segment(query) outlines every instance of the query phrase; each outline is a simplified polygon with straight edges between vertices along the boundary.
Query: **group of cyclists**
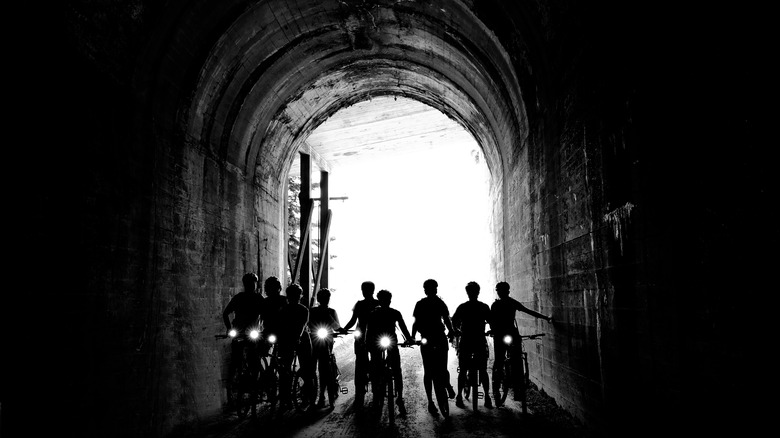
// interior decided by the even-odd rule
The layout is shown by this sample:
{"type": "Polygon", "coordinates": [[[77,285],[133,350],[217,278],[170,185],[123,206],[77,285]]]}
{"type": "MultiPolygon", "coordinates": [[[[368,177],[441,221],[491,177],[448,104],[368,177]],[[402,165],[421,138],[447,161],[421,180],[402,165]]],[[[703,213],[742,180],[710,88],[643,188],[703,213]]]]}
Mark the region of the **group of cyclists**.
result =
{"type": "MultiPolygon", "coordinates": [[[[438,295],[438,283],[430,278],[423,283],[424,297],[416,303],[413,313],[414,320],[410,332],[400,312],[390,306],[393,294],[385,289],[375,293],[375,284],[368,280],[361,284],[363,299],[355,302],[350,319],[342,328],[336,310],[329,307],[331,293],[326,287],[316,292],[318,306],[310,308],[300,303],[302,288],[296,283],[285,288],[286,296],[281,295],[282,285],[276,277],[269,277],[264,284],[265,298],[258,289],[258,276],[249,272],[242,278],[244,290],[232,298],[222,314],[227,330],[242,333],[261,326],[260,339],[276,338],[280,364],[280,401],[283,409],[290,407],[291,364],[297,354],[305,381],[304,389],[312,407],[324,408],[326,401],[332,407],[339,392],[331,358],[335,334],[347,334],[354,326],[355,380],[355,406],[363,406],[369,381],[376,399],[381,388],[376,382],[382,366],[379,338],[388,337],[391,343],[387,358],[391,363],[394,374],[396,401],[400,415],[406,414],[403,392],[403,382],[396,329],[400,330],[405,339],[401,346],[419,345],[424,369],[424,382],[429,412],[435,415],[439,412],[433,399],[436,394],[443,416],[449,416],[448,404],[442,404],[439,391],[446,391],[446,398],[456,399],[456,406],[463,408],[463,393],[469,394],[466,385],[466,371],[476,365],[484,388],[486,408],[493,406],[488,389],[487,363],[489,355],[486,333],[491,333],[496,339],[519,335],[514,314],[519,311],[552,323],[552,317],[533,311],[509,296],[509,283],[499,282],[496,286],[497,298],[491,306],[479,301],[480,285],[470,281],[465,287],[469,300],[458,306],[451,318],[447,305],[438,295]],[[459,363],[458,392],[452,387],[447,367],[449,344],[457,341],[459,363]],[[312,392],[316,385],[320,388],[318,396],[312,392]],[[319,386],[314,383],[319,368],[319,386]],[[422,339],[416,342],[418,333],[422,339]]],[[[502,367],[505,349],[513,347],[495,341],[493,374],[502,367]]],[[[260,347],[249,357],[253,365],[260,362],[258,358],[268,353],[268,346],[259,341],[260,347]]],[[[235,359],[242,357],[239,343],[233,343],[231,369],[237,366],[235,359]]],[[[517,388],[520,382],[514,381],[512,387],[517,388]]]]}

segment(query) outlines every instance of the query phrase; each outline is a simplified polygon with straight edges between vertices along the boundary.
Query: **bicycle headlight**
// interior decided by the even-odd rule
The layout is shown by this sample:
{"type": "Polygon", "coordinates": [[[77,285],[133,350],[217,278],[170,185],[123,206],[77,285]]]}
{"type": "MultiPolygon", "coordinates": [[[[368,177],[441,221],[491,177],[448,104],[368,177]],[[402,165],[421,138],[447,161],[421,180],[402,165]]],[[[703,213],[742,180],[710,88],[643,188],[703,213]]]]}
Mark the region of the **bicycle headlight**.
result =
{"type": "Polygon", "coordinates": [[[428,341],[427,342],[427,338],[421,338],[421,343],[422,345],[426,345],[428,341]]]}
{"type": "Polygon", "coordinates": [[[325,328],[319,328],[316,333],[318,338],[325,340],[328,336],[328,330],[325,328]]]}
{"type": "Polygon", "coordinates": [[[381,347],[386,349],[390,346],[391,342],[389,337],[385,336],[382,336],[380,340],[380,345],[381,347]]]}
{"type": "Polygon", "coordinates": [[[249,334],[250,339],[255,340],[256,340],[259,338],[260,334],[260,332],[256,329],[252,329],[249,334]]]}
{"type": "Polygon", "coordinates": [[[504,336],[503,340],[506,345],[510,345],[511,344],[513,340],[512,336],[508,335],[507,335],[505,336],[504,336]]]}
{"type": "Polygon", "coordinates": [[[272,344],[274,344],[276,341],[277,340],[276,335],[272,334],[271,334],[267,337],[267,341],[272,344]]]}
{"type": "Polygon", "coordinates": [[[237,330],[233,329],[229,330],[228,335],[232,338],[234,338],[238,335],[237,330]]]}
{"type": "Polygon", "coordinates": [[[355,338],[356,338],[356,339],[361,337],[361,332],[359,330],[355,330],[353,333],[355,338]]]}

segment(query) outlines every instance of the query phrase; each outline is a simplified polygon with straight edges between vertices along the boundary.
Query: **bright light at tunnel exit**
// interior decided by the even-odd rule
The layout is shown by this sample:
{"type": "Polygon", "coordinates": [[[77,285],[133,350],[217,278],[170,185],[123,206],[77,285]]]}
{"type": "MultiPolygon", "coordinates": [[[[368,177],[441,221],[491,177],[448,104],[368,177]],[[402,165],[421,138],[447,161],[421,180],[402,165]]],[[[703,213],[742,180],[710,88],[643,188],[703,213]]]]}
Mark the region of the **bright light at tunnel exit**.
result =
{"type": "MultiPolygon", "coordinates": [[[[434,138],[408,138],[414,152],[376,154],[376,159],[358,161],[354,164],[336,166],[330,173],[330,196],[348,196],[348,201],[331,201],[333,216],[329,249],[332,254],[329,287],[337,289],[331,298],[330,307],[336,309],[343,324],[349,320],[355,302],[361,299],[360,284],[366,280],[374,281],[377,292],[385,288],[392,293],[391,307],[400,310],[409,329],[414,320],[412,314],[415,303],[425,297],[422,286],[425,279],[434,278],[438,283],[439,296],[447,303],[451,316],[459,304],[468,300],[464,287],[470,280],[481,284],[480,300],[490,305],[495,300],[493,278],[490,270],[493,245],[489,224],[493,207],[489,194],[489,174],[484,155],[474,138],[454,120],[447,119],[453,126],[445,141],[434,138]]],[[[447,117],[435,110],[437,117],[447,117]]]]}

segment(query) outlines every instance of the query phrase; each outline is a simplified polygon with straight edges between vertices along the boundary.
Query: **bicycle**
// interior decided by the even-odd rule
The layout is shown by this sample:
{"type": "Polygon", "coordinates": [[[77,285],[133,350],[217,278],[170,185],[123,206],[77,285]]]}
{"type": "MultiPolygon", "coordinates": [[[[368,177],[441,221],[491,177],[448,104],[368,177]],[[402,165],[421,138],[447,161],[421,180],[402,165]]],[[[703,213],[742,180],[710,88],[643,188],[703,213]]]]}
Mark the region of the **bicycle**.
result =
{"type": "MultiPolygon", "coordinates": [[[[382,336],[379,341],[379,349],[381,353],[381,370],[378,370],[377,381],[380,390],[376,393],[380,395],[374,399],[377,413],[381,413],[386,398],[387,398],[388,418],[389,423],[394,425],[395,417],[395,413],[394,400],[396,395],[394,374],[395,372],[390,356],[390,352],[393,347],[393,344],[389,336],[382,336]]],[[[415,344],[397,344],[396,346],[411,347],[415,344]]],[[[401,414],[405,414],[405,408],[401,407],[401,414]]]]}
{"type": "Polygon", "coordinates": [[[218,339],[232,338],[232,344],[236,345],[242,354],[238,357],[231,357],[231,361],[239,361],[233,364],[227,387],[228,402],[239,418],[245,418],[251,408],[253,417],[255,416],[258,397],[258,387],[257,380],[260,372],[259,361],[255,361],[252,356],[258,356],[257,344],[261,333],[256,329],[250,329],[240,334],[236,329],[231,329],[228,334],[214,335],[218,339]]]}
{"type": "Polygon", "coordinates": [[[515,336],[509,334],[505,335],[501,341],[507,345],[504,358],[503,369],[495,369],[493,375],[493,390],[496,400],[497,406],[503,405],[513,382],[516,382],[517,389],[515,392],[515,399],[519,399],[521,403],[522,413],[527,415],[527,389],[530,384],[527,354],[524,349],[523,344],[523,340],[534,340],[546,336],[542,332],[530,335],[518,335],[520,343],[515,343],[515,336]],[[515,353],[520,355],[516,364],[511,351],[511,350],[519,348],[515,353]],[[514,375],[515,371],[519,372],[519,375],[514,375]]]}
{"type": "Polygon", "coordinates": [[[270,403],[272,412],[275,409],[279,400],[279,385],[280,379],[278,351],[276,343],[276,336],[273,334],[268,334],[264,339],[268,348],[264,356],[261,357],[260,364],[260,373],[258,378],[259,386],[259,401],[270,403]]]}
{"type": "MultiPolygon", "coordinates": [[[[466,371],[467,375],[466,380],[468,383],[468,387],[466,388],[465,395],[466,400],[471,400],[473,409],[476,412],[478,408],[478,401],[484,398],[485,394],[479,390],[481,382],[480,383],[479,357],[475,351],[471,352],[468,361],[469,366],[466,371]]],[[[461,354],[460,347],[460,342],[458,342],[458,354],[461,354]]],[[[462,369],[458,368],[458,373],[460,373],[462,369]]],[[[491,334],[487,333],[484,335],[488,336],[491,334]]],[[[486,344],[484,348],[488,348],[486,344]]],[[[490,404],[488,407],[492,407],[490,404]]]]}
{"type": "Polygon", "coordinates": [[[310,385],[316,385],[317,382],[308,382],[307,376],[305,375],[305,371],[300,365],[299,356],[296,348],[291,366],[291,374],[293,377],[291,397],[294,409],[299,412],[304,412],[306,408],[315,402],[313,394],[316,394],[316,386],[312,389],[310,385]]]}
{"type": "MultiPolygon", "coordinates": [[[[330,380],[332,383],[332,388],[326,388],[328,391],[329,404],[332,408],[335,400],[340,394],[347,394],[349,389],[340,386],[340,371],[336,362],[335,355],[331,348],[329,352],[329,368],[331,373],[330,380]]],[[[312,337],[312,342],[326,342],[330,338],[335,339],[355,331],[335,331],[320,327],[312,337]]],[[[317,377],[315,372],[315,376],[313,384],[314,389],[313,393],[317,394],[320,389],[319,386],[321,379],[317,377]]]]}

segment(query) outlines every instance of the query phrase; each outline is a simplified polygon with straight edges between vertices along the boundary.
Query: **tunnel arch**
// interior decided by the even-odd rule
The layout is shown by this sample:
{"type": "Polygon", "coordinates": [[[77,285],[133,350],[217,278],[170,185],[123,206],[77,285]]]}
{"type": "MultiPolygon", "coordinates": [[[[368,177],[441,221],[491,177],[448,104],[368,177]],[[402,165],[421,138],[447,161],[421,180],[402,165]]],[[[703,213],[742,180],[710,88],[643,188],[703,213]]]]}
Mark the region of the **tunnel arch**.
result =
{"type": "MultiPolygon", "coordinates": [[[[144,49],[143,60],[133,79],[147,117],[140,117],[157,160],[171,173],[156,173],[156,221],[174,229],[175,243],[185,248],[176,282],[178,290],[190,290],[194,281],[224,301],[236,292],[229,284],[237,272],[255,270],[261,277],[282,276],[286,260],[284,201],[286,176],[295,154],[308,135],[337,110],[374,96],[397,95],[417,100],[446,114],[464,126],[482,148],[490,173],[490,225],[494,249],[490,264],[497,280],[526,273],[531,246],[528,234],[510,221],[533,220],[522,203],[528,196],[530,127],[524,95],[535,96],[534,83],[518,82],[518,60],[511,57],[470,1],[411,2],[382,0],[372,2],[328,0],[315,2],[194,0],[172,3],[144,49]],[[523,266],[511,259],[523,259],[523,266]]],[[[179,390],[173,363],[159,371],[167,389],[157,394],[163,411],[177,406],[164,395],[179,390]]],[[[182,408],[181,418],[210,410],[222,403],[217,392],[182,408]]],[[[198,346],[185,346],[181,357],[198,357],[205,352],[198,346]]],[[[199,381],[183,387],[199,391],[213,384],[199,381]]],[[[514,49],[525,45],[519,33],[511,41],[514,49]]],[[[177,345],[165,333],[160,345],[177,345]]],[[[179,420],[174,416],[162,422],[164,429],[179,420]]],[[[155,285],[164,297],[168,292],[166,284],[155,285]]],[[[153,251],[170,251],[160,243],[153,251]]],[[[219,304],[202,315],[215,313],[219,304]]]]}
{"type": "Polygon", "coordinates": [[[491,32],[461,2],[445,2],[438,6],[385,2],[379,2],[368,8],[361,3],[319,2],[319,8],[292,11],[284,1],[257,2],[241,15],[220,37],[203,64],[186,121],[187,136],[245,171],[248,177],[254,177],[253,164],[260,155],[261,146],[284,137],[276,130],[285,129],[294,137],[304,136],[315,126],[310,120],[320,121],[351,101],[344,96],[354,94],[376,95],[398,93],[402,85],[407,86],[399,94],[421,100],[458,120],[473,134],[485,151],[494,169],[507,158],[512,147],[524,142],[528,129],[522,97],[509,58],[491,32]],[[362,78],[367,82],[356,88],[354,82],[362,78]]]}
{"type": "MultiPolygon", "coordinates": [[[[378,1],[368,5],[364,2],[324,1],[301,9],[279,0],[250,3],[217,37],[200,66],[194,86],[180,111],[180,128],[187,142],[234,167],[263,191],[283,199],[284,179],[302,142],[318,125],[340,109],[372,96],[397,95],[418,100],[453,118],[470,132],[482,149],[491,172],[491,193],[498,258],[506,261],[504,227],[506,211],[505,167],[517,159],[519,150],[526,146],[529,129],[524,100],[512,61],[491,30],[461,1],[431,3],[378,1]]],[[[505,270],[499,260],[497,277],[505,270]]]]}

